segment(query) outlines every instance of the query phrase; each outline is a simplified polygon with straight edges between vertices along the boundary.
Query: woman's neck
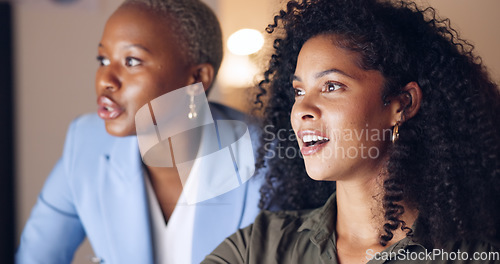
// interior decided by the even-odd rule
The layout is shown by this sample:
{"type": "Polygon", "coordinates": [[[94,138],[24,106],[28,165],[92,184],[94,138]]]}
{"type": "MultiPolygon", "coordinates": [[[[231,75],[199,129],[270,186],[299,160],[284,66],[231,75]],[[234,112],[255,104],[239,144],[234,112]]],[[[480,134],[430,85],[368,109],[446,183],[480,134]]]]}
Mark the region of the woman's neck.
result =
{"type": "MultiPolygon", "coordinates": [[[[366,256],[366,252],[370,249],[376,252],[380,252],[389,246],[405,237],[406,233],[399,228],[393,231],[394,238],[385,247],[380,245],[380,236],[383,225],[385,223],[382,203],[383,195],[383,176],[380,175],[375,177],[369,177],[352,181],[337,181],[337,220],[336,224],[337,244],[337,248],[339,259],[343,256],[344,261],[350,263],[358,262],[349,257],[353,257],[360,260],[359,263],[366,263],[366,259],[361,256],[366,256]]],[[[405,206],[405,212],[400,219],[406,222],[407,226],[411,226],[419,213],[405,206]]]]}
{"type": "Polygon", "coordinates": [[[341,237],[350,241],[356,241],[365,243],[369,241],[371,243],[378,243],[379,233],[379,227],[383,219],[381,202],[382,196],[382,188],[375,178],[364,181],[360,180],[356,182],[352,182],[338,181],[336,190],[337,206],[337,220],[336,224],[338,237],[341,237]]]}
{"type": "Polygon", "coordinates": [[[183,188],[181,180],[178,173],[177,168],[166,168],[154,167],[146,166],[151,182],[154,191],[158,201],[164,217],[166,223],[167,222],[174,210],[183,188]]]}

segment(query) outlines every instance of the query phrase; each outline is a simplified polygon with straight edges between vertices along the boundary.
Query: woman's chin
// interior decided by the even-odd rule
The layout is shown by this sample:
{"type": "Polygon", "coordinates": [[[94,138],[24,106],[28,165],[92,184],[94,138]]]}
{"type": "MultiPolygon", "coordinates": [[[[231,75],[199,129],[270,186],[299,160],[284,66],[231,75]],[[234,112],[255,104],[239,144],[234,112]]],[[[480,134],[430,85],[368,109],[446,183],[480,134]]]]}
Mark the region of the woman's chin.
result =
{"type": "Polygon", "coordinates": [[[112,121],[105,121],[105,126],[107,133],[113,136],[119,137],[123,137],[135,135],[136,133],[135,129],[131,129],[127,127],[112,121]]]}
{"type": "Polygon", "coordinates": [[[308,175],[312,180],[319,181],[332,181],[329,176],[330,175],[326,175],[324,170],[320,169],[322,168],[308,169],[306,166],[306,171],[308,175]]]}

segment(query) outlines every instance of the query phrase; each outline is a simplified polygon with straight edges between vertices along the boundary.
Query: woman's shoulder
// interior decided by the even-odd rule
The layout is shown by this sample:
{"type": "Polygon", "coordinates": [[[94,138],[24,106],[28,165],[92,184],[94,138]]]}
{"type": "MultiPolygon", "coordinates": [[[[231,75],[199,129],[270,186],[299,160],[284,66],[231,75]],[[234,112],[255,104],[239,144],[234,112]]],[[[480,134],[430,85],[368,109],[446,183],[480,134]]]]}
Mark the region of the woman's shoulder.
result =
{"type": "Polygon", "coordinates": [[[135,136],[123,137],[116,137],[107,133],[103,120],[94,113],[79,116],[72,121],[68,129],[64,146],[63,156],[68,161],[72,161],[68,165],[72,168],[78,164],[84,165],[93,164],[103,155],[112,155],[118,157],[122,157],[127,156],[129,152],[134,152],[133,157],[136,158],[134,150],[138,152],[137,140],[135,136]]]}
{"type": "Polygon", "coordinates": [[[136,138],[131,136],[127,137],[116,137],[111,135],[107,133],[104,121],[95,113],[89,113],[77,117],[72,121],[69,127],[67,134],[67,140],[69,139],[74,144],[81,145],[79,144],[90,146],[94,148],[99,146],[103,147],[109,145],[115,141],[128,141],[129,138],[136,138]]]}
{"type": "Polygon", "coordinates": [[[212,252],[202,263],[206,264],[233,263],[290,263],[293,258],[293,254],[298,252],[288,250],[296,245],[310,245],[309,240],[309,236],[301,232],[300,228],[310,217],[316,210],[294,211],[281,211],[277,212],[263,211],[256,217],[254,223],[243,229],[239,230],[229,237],[212,252]]]}
{"type": "Polygon", "coordinates": [[[93,136],[100,135],[102,136],[107,135],[104,124],[104,121],[95,113],[88,113],[79,116],[72,120],[70,125],[69,132],[76,133],[84,135],[93,136]]]}
{"type": "Polygon", "coordinates": [[[329,236],[334,232],[334,228],[332,225],[336,220],[336,195],[334,192],[323,206],[315,209],[271,212],[272,211],[262,211],[256,218],[252,228],[256,234],[268,236],[271,240],[275,237],[286,237],[290,240],[293,240],[299,237],[311,239],[311,237],[320,233],[328,233],[329,236]]]}

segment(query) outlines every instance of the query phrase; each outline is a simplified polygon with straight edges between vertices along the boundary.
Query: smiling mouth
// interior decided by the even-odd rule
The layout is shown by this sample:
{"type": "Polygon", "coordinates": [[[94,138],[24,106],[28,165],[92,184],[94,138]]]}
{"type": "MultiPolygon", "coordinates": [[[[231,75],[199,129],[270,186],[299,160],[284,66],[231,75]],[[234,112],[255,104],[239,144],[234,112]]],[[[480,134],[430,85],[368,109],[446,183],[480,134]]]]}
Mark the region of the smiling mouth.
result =
{"type": "Polygon", "coordinates": [[[323,144],[330,141],[328,138],[320,136],[312,135],[306,135],[302,138],[303,144],[304,142],[304,147],[311,147],[323,144]]]}
{"type": "Polygon", "coordinates": [[[310,133],[306,132],[305,134],[300,133],[302,137],[301,138],[303,145],[300,150],[303,155],[306,156],[314,154],[321,150],[330,140],[329,138],[322,136],[318,135],[319,133],[314,132],[310,133]]]}

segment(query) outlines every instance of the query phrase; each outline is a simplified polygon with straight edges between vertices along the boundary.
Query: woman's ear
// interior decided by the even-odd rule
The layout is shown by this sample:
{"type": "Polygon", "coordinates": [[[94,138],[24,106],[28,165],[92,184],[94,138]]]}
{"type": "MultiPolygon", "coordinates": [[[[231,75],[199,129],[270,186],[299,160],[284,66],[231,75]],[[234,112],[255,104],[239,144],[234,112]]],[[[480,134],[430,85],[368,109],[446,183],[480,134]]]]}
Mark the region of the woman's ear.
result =
{"type": "Polygon", "coordinates": [[[211,86],[213,81],[214,81],[214,69],[212,65],[208,63],[203,63],[193,66],[191,69],[190,84],[199,83],[197,82],[202,82],[205,91],[211,86]]]}
{"type": "Polygon", "coordinates": [[[422,92],[419,86],[416,82],[411,82],[406,84],[401,91],[402,92],[394,97],[390,100],[397,103],[394,106],[395,120],[393,121],[394,125],[398,122],[402,123],[407,120],[415,116],[418,112],[420,108],[422,99],[422,92]]]}
{"type": "Polygon", "coordinates": [[[415,116],[418,112],[420,108],[422,100],[422,93],[421,89],[417,83],[415,82],[409,82],[403,89],[402,99],[404,103],[403,114],[403,120],[407,120],[415,116]]]}

